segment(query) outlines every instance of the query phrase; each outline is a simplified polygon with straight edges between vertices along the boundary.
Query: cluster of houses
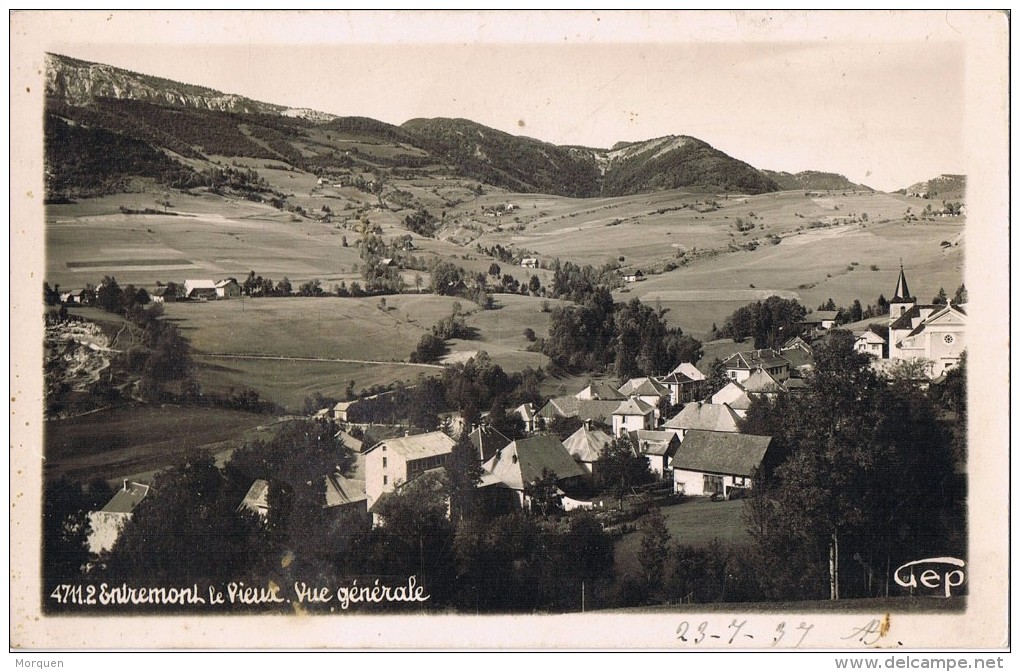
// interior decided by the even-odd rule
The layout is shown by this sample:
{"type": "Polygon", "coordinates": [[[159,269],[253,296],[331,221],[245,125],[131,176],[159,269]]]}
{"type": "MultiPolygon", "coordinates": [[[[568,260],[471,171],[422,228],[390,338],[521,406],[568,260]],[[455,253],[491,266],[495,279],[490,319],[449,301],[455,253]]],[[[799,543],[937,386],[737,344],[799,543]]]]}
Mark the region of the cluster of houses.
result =
{"type": "MultiPolygon", "coordinates": [[[[604,450],[614,439],[625,438],[658,478],[671,481],[674,492],[690,496],[741,497],[746,493],[771,444],[771,437],[743,434],[738,428],[754,399],[799,393],[814,362],[812,344],[797,335],[778,348],[736,352],[722,362],[726,383],[721,389],[711,389],[706,375],[691,363],[682,363],[665,376],[632,378],[618,387],[596,380],[574,394],[554,397],[539,409],[525,403],[513,410],[522,420],[528,436],[512,441],[484,423],[468,434],[483,470],[478,487],[484,507],[491,510],[529,509],[531,505],[530,486],[547,475],[553,474],[563,509],[596,507],[596,502],[576,495],[592,491],[587,485],[598,469],[604,450]],[[581,427],[564,441],[542,430],[559,417],[580,419],[581,427]],[[678,409],[666,418],[661,409],[678,409]]],[[[379,524],[378,502],[421,475],[445,468],[456,443],[448,434],[438,431],[385,439],[368,447],[341,429],[340,437],[356,456],[353,470],[325,475],[325,507],[343,507],[363,514],[379,524]]],[[[934,380],[957,364],[964,350],[965,308],[948,302],[944,306],[920,304],[911,296],[901,269],[887,324],[888,340],[873,330],[856,332],[855,349],[873,354],[876,368],[899,360],[920,359],[930,363],[928,374],[934,380]]],[[[136,505],[148,494],[147,485],[127,481],[105,509],[91,514],[90,548],[97,553],[110,548],[136,505]]],[[[264,517],[268,513],[268,482],[257,479],[238,508],[264,517]]],[[[356,402],[343,402],[328,410],[339,423],[349,423],[356,402]]],[[[832,328],[822,322],[815,329],[832,328]]]]}
{"type": "MultiPolygon", "coordinates": [[[[163,303],[169,301],[229,299],[241,297],[241,286],[235,278],[226,278],[221,280],[203,279],[189,279],[180,284],[172,282],[165,284],[159,284],[149,293],[150,301],[157,303],[163,303]]],[[[91,305],[95,303],[97,290],[89,288],[64,291],[60,292],[60,301],[66,305],[91,305]]]]}

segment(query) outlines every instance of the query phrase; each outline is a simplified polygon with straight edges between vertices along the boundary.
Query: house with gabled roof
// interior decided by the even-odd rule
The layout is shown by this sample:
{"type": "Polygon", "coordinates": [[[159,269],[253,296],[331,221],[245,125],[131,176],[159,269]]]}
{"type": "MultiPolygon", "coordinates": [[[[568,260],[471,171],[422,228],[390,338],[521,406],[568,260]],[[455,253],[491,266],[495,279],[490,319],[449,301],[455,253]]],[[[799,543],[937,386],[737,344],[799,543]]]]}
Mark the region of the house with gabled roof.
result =
{"type": "Polygon", "coordinates": [[[702,402],[690,402],[676,415],[665,423],[665,428],[674,431],[682,441],[688,432],[694,430],[699,430],[728,433],[734,433],[738,431],[739,417],[727,404],[717,404],[702,402]]]}
{"type": "Polygon", "coordinates": [[[436,431],[423,434],[386,439],[372,446],[365,454],[365,477],[368,509],[371,509],[377,499],[385,492],[392,492],[398,484],[407,482],[423,472],[445,466],[455,444],[454,440],[442,432],[436,431]]]}
{"type": "Polygon", "coordinates": [[[656,417],[658,417],[658,406],[662,400],[670,398],[671,394],[670,389],[655,379],[650,377],[631,378],[619,388],[619,392],[627,397],[639,399],[656,409],[656,417]]]}
{"type": "Polygon", "coordinates": [[[365,454],[356,454],[354,462],[346,474],[335,471],[325,476],[325,495],[324,508],[339,511],[349,511],[367,514],[367,494],[365,476],[365,454]]]}
{"type": "Polygon", "coordinates": [[[741,385],[746,393],[752,397],[758,397],[773,398],[780,393],[786,391],[783,385],[763,369],[758,369],[751,374],[741,385]]]}
{"type": "Polygon", "coordinates": [[[188,299],[214,299],[217,295],[217,291],[216,282],[210,279],[187,279],[184,283],[184,296],[188,299]]]}
{"type": "Polygon", "coordinates": [[[613,438],[608,434],[591,426],[591,423],[586,421],[580,428],[563,442],[564,446],[578,464],[589,474],[593,473],[595,464],[600,458],[605,448],[612,442],[613,438]]]}
{"type": "Polygon", "coordinates": [[[225,279],[215,283],[215,293],[217,298],[239,298],[241,293],[241,289],[236,279],[232,278],[225,279]]]}
{"type": "Polygon", "coordinates": [[[805,316],[800,324],[806,329],[810,329],[829,330],[835,326],[838,316],[838,311],[832,310],[817,310],[805,316]]]}
{"type": "Polygon", "coordinates": [[[88,517],[90,526],[87,544],[90,552],[97,555],[112,549],[124,527],[131,518],[135,509],[147,495],[150,489],[149,485],[124,479],[122,487],[101,510],[89,512],[88,517]]]}
{"type": "Polygon", "coordinates": [[[515,408],[512,412],[520,417],[524,423],[525,431],[529,433],[532,433],[536,431],[537,413],[533,405],[529,401],[515,408]]]}
{"type": "Polygon", "coordinates": [[[580,400],[597,400],[620,401],[626,399],[626,395],[622,394],[615,388],[607,382],[603,381],[594,381],[574,396],[580,400]]]}
{"type": "Polygon", "coordinates": [[[869,329],[864,331],[853,331],[854,337],[853,347],[855,351],[871,355],[877,359],[883,358],[886,345],[887,345],[886,339],[869,329]]]}
{"type": "Polygon", "coordinates": [[[714,394],[710,399],[711,405],[726,405],[740,418],[745,418],[751,403],[751,397],[740,383],[730,381],[728,384],[714,394]]]}
{"type": "Polygon", "coordinates": [[[559,439],[550,434],[538,434],[533,436],[513,441],[482,466],[483,472],[478,486],[490,501],[499,500],[506,501],[505,495],[514,495],[508,499],[519,508],[530,508],[530,499],[526,491],[529,486],[542,478],[544,473],[555,474],[557,486],[566,487],[585,476],[586,472],[578,465],[559,439]]]}
{"type": "Polygon", "coordinates": [[[670,475],[672,460],[680,444],[680,440],[672,430],[637,430],[630,433],[630,438],[639,451],[640,455],[646,458],[650,469],[660,479],[670,475]]]}
{"type": "Polygon", "coordinates": [[[670,403],[674,405],[698,399],[702,396],[707,379],[705,375],[692,364],[685,361],[664,377],[657,379],[670,391],[670,403]]]}
{"type": "Polygon", "coordinates": [[[770,349],[755,350],[738,352],[723,360],[723,364],[727,377],[741,383],[747,379],[756,370],[763,369],[778,381],[782,382],[790,376],[790,361],[774,350],[770,349]]]}
{"type": "Polygon", "coordinates": [[[618,405],[612,414],[613,435],[619,437],[628,432],[641,429],[651,429],[655,427],[656,413],[656,408],[636,397],[632,397],[618,405]]]}
{"type": "Polygon", "coordinates": [[[683,439],[672,461],[675,492],[691,496],[719,495],[728,499],[738,492],[742,493],[751,488],[754,476],[761,464],[772,441],[771,437],[745,434],[691,430],[683,439]]]}
{"type": "Polygon", "coordinates": [[[512,441],[506,437],[501,433],[487,424],[481,424],[469,433],[469,439],[477,452],[479,462],[484,463],[490,459],[503,448],[512,441]]]}
{"type": "Polygon", "coordinates": [[[620,406],[620,400],[579,399],[572,395],[551,398],[538,412],[537,416],[543,418],[547,423],[558,417],[575,417],[585,420],[590,420],[608,425],[612,423],[613,412],[620,406]]]}

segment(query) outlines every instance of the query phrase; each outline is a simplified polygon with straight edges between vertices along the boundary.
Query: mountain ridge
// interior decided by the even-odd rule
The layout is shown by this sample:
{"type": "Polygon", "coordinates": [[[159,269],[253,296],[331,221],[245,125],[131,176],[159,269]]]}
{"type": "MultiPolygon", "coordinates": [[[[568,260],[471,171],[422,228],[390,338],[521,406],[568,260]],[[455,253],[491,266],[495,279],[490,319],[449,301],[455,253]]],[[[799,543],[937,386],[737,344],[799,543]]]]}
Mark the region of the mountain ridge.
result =
{"type": "MultiPolygon", "coordinates": [[[[580,197],[631,195],[678,188],[696,191],[723,191],[753,194],[791,189],[869,189],[833,172],[805,171],[795,174],[762,170],[712,147],[708,142],[686,135],[667,135],[646,140],[617,142],[608,149],[556,144],[491,128],[472,120],[442,117],[430,119],[414,118],[398,126],[366,117],[337,115],[306,108],[293,108],[67,56],[46,54],[47,123],[74,123],[118,133],[184,157],[231,156],[281,160],[308,172],[359,170],[363,172],[430,170],[434,173],[447,173],[513,191],[580,197]],[[358,140],[380,149],[359,154],[348,147],[358,140]]],[[[74,134],[85,143],[98,138],[95,134],[74,134]]],[[[148,159],[134,165],[156,166],[148,159]]],[[[49,160],[57,156],[46,147],[49,160]]]]}

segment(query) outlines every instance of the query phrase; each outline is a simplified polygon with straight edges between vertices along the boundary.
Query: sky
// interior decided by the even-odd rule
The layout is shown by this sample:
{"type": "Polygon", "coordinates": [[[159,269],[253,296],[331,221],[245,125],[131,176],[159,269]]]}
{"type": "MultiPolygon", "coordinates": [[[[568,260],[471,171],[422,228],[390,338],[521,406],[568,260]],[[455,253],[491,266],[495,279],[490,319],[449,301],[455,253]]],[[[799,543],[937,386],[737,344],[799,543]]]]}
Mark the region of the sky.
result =
{"type": "Polygon", "coordinates": [[[755,167],[792,172],[815,170],[842,173],[855,182],[890,191],[942,174],[966,172],[967,41],[958,36],[962,18],[942,13],[739,12],[409,13],[241,14],[69,15],[69,22],[46,46],[47,50],[283,105],[307,107],[335,114],[366,116],[397,124],[416,117],[463,117],[504,131],[555,143],[598,147],[674,134],[694,136],[755,167]]]}

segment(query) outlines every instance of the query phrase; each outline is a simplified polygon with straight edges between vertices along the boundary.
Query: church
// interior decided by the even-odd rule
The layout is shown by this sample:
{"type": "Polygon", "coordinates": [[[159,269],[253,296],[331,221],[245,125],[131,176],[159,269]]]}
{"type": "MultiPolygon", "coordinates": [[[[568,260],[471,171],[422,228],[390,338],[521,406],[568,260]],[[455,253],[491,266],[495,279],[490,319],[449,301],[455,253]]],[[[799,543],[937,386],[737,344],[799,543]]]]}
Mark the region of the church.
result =
{"type": "Polygon", "coordinates": [[[929,376],[933,379],[939,378],[958,363],[966,345],[965,329],[966,325],[966,305],[954,305],[949,299],[945,305],[929,304],[920,304],[910,293],[901,263],[900,271],[894,295],[890,302],[890,312],[888,332],[888,360],[913,360],[920,359],[930,363],[929,376]]]}

